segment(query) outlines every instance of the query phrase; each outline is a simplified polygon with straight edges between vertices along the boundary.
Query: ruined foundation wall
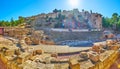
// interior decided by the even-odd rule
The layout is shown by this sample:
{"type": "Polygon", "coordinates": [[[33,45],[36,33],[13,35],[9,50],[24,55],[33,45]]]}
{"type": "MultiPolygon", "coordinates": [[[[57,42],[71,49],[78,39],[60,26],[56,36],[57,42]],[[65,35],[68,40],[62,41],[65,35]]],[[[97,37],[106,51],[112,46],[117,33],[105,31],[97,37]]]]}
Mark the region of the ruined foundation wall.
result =
{"type": "Polygon", "coordinates": [[[116,51],[113,53],[103,61],[102,62],[98,62],[95,66],[88,68],[91,69],[109,69],[112,64],[116,61],[119,56],[119,52],[117,51],[116,51]]]}

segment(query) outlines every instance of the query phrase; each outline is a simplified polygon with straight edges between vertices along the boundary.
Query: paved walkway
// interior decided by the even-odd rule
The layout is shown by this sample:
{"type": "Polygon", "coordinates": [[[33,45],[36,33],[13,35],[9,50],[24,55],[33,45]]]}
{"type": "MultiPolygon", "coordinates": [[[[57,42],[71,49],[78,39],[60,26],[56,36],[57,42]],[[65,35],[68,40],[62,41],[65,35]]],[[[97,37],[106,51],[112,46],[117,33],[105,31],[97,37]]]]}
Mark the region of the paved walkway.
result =
{"type": "Polygon", "coordinates": [[[0,58],[0,69],[7,69],[3,62],[2,62],[0,58]]]}

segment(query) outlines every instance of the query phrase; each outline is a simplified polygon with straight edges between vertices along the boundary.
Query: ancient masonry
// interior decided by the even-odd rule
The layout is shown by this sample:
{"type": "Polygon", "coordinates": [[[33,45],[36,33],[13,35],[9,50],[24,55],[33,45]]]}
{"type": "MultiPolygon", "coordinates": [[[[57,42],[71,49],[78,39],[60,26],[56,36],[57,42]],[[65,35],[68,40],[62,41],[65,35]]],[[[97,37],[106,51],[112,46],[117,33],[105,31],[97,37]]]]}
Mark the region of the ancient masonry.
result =
{"type": "MultiPolygon", "coordinates": [[[[51,41],[49,39],[44,33],[43,31],[36,31],[28,29],[18,28],[4,28],[4,32],[0,34],[2,34],[0,38],[0,58],[4,63],[7,68],[8,69],[69,69],[67,68],[74,69],[109,69],[112,64],[118,59],[119,55],[120,42],[116,40],[106,40],[108,41],[93,43],[95,44],[91,47],[87,48],[78,47],[78,48],[66,46],[58,46],[56,45],[51,41]],[[40,36],[37,35],[39,34],[40,36]],[[30,38],[31,37],[33,38],[30,38]]],[[[3,31],[3,29],[0,30],[3,31]]]]}

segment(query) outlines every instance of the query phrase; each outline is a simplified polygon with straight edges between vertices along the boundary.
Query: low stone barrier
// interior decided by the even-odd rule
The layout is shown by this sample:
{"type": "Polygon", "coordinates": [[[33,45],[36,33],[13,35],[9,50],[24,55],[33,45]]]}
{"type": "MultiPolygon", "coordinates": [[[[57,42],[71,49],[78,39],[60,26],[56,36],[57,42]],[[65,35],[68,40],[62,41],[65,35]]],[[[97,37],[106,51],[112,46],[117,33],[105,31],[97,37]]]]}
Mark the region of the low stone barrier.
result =
{"type": "Polygon", "coordinates": [[[116,51],[113,53],[103,61],[99,62],[96,64],[95,65],[95,66],[88,68],[91,69],[109,69],[112,64],[116,61],[119,56],[119,52],[117,51],[116,51]]]}

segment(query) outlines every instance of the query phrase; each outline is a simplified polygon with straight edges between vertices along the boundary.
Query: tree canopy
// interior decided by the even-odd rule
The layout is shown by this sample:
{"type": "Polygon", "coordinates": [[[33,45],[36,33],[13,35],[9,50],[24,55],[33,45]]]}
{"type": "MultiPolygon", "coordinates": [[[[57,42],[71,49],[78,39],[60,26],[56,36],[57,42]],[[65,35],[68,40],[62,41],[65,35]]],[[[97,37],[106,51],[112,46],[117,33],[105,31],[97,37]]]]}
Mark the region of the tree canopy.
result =
{"type": "Polygon", "coordinates": [[[104,28],[111,28],[115,30],[120,30],[120,15],[117,13],[113,13],[111,17],[112,18],[104,17],[102,19],[102,24],[104,28]]]}
{"type": "Polygon", "coordinates": [[[10,21],[1,20],[0,22],[0,26],[3,27],[11,27],[16,26],[25,22],[25,18],[21,16],[20,15],[18,20],[14,20],[12,17],[10,21]]]}
{"type": "Polygon", "coordinates": [[[54,9],[53,11],[54,13],[61,12],[61,10],[54,9]]]}

